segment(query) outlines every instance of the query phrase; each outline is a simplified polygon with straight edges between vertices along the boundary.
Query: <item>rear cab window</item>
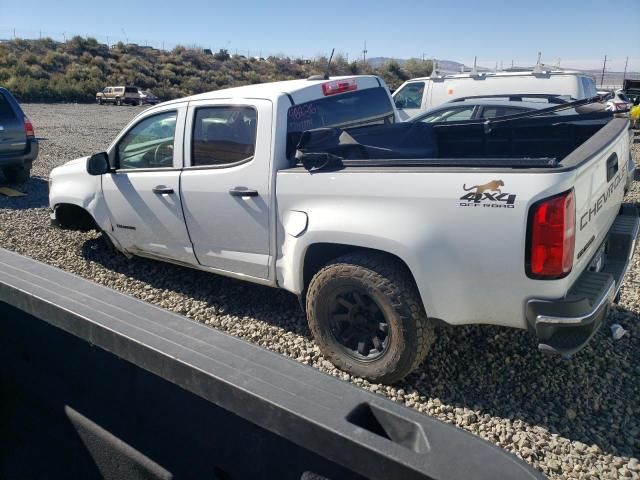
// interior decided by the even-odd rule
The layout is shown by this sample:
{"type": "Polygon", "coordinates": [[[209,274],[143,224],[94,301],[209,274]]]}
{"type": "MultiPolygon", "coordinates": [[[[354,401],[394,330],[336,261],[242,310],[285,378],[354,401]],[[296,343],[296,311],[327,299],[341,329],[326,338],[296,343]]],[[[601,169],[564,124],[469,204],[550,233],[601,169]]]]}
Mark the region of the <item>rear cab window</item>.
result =
{"type": "Polygon", "coordinates": [[[287,118],[287,155],[290,159],[295,152],[295,148],[303,131],[326,127],[337,127],[342,128],[394,123],[395,119],[394,109],[386,89],[382,87],[375,87],[324,97],[308,102],[295,105],[289,108],[287,118]]]}

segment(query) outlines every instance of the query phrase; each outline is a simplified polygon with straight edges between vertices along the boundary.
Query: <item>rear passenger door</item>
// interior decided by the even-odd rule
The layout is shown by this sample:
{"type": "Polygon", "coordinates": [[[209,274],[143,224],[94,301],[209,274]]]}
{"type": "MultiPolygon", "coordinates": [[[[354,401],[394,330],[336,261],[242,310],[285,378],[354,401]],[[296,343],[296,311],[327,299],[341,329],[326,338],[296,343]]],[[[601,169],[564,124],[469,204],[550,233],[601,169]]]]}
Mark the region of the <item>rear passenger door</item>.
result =
{"type": "Polygon", "coordinates": [[[185,136],[185,167],[181,175],[180,187],[185,220],[197,260],[201,264],[218,270],[240,274],[262,279],[268,278],[270,261],[271,162],[272,138],[272,102],[265,100],[209,100],[189,103],[185,136]]]}
{"type": "Polygon", "coordinates": [[[24,118],[20,118],[20,112],[15,109],[7,95],[0,91],[0,156],[4,155],[17,154],[23,153],[26,149],[26,134],[24,128],[24,118]]]}

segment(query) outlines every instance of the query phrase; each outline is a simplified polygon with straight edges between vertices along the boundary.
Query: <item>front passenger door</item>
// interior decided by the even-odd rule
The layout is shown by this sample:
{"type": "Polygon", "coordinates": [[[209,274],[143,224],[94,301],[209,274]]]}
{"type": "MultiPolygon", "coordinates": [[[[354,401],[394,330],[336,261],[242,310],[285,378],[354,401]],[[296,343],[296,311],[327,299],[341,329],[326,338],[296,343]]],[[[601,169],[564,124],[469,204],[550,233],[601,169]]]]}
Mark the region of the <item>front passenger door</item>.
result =
{"type": "Polygon", "coordinates": [[[132,253],[169,259],[191,264],[196,263],[184,220],[179,186],[180,172],[183,164],[182,149],[186,104],[172,104],[139,120],[120,136],[109,152],[110,160],[114,163],[115,172],[102,175],[102,190],[112,223],[112,233],[124,249],[132,253]]]}

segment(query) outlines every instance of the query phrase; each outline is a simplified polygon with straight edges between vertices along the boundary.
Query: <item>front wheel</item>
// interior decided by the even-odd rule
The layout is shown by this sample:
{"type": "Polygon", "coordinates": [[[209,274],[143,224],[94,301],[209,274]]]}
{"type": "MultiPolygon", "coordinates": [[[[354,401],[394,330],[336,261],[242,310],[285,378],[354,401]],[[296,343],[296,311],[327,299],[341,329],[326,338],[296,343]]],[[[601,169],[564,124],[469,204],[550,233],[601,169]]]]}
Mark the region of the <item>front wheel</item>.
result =
{"type": "Polygon", "coordinates": [[[306,300],[306,307],[310,329],[323,354],[340,369],[373,382],[392,383],[399,381],[417,367],[428,352],[434,339],[434,333],[421,302],[414,282],[406,268],[394,259],[380,254],[351,254],[336,259],[320,270],[310,282],[306,300]]]}

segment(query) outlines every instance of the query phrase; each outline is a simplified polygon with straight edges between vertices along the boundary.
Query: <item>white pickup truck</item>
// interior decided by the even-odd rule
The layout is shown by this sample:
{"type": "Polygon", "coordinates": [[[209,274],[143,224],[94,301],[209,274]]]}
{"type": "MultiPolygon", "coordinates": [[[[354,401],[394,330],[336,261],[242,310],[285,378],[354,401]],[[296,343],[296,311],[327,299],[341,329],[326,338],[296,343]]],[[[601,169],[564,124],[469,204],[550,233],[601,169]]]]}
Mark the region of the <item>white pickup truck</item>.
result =
{"type": "Polygon", "coordinates": [[[377,76],[360,76],[325,79],[298,80],[220,90],[161,104],[143,111],[118,135],[106,152],[68,162],[50,172],[51,222],[63,228],[97,228],[120,252],[166,261],[288,290],[299,296],[314,336],[325,356],[343,370],[378,382],[395,382],[409,373],[425,358],[433,339],[433,324],[490,324],[529,330],[536,337],[540,349],[568,356],[582,348],[596,331],[617,294],[635,245],[639,222],[636,207],[621,204],[630,150],[627,120],[601,115],[561,115],[473,125],[428,126],[422,123],[396,123],[397,117],[388,89],[377,76]]]}

